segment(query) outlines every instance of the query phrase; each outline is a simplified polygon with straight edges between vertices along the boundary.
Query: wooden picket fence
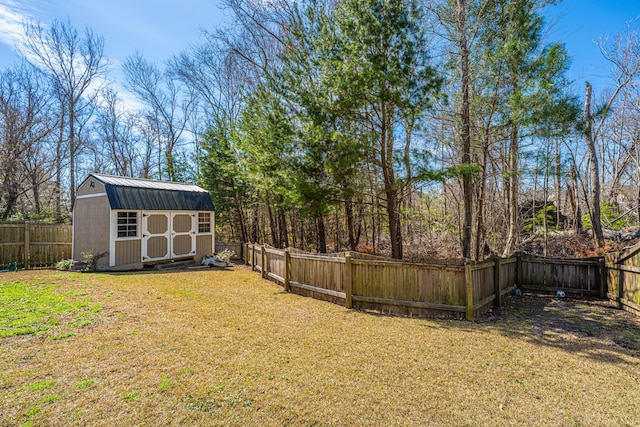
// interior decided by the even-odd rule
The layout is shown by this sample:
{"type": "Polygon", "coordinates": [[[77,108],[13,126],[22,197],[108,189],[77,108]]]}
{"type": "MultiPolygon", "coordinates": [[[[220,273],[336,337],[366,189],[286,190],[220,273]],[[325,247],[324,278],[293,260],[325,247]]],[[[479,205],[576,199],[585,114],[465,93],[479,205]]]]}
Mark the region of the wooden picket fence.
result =
{"type": "Polygon", "coordinates": [[[563,291],[566,295],[579,296],[589,296],[605,298],[607,285],[604,258],[600,257],[588,259],[557,259],[518,254],[518,276],[517,280],[518,286],[524,290],[539,291],[563,291]]]}
{"type": "Polygon", "coordinates": [[[62,260],[71,258],[72,244],[72,227],[68,225],[28,222],[0,224],[0,266],[6,266],[16,261],[21,268],[35,268],[51,266],[62,260]]]}
{"type": "MultiPolygon", "coordinates": [[[[518,287],[524,290],[551,292],[563,291],[574,296],[605,296],[607,283],[604,262],[602,258],[585,260],[540,258],[518,254],[508,259],[497,258],[478,263],[413,263],[381,258],[353,252],[349,252],[327,255],[313,255],[292,249],[280,250],[256,244],[246,244],[243,249],[245,263],[260,271],[263,277],[273,280],[283,285],[286,291],[333,302],[350,308],[421,317],[440,317],[473,319],[495,306],[501,306],[503,297],[518,287]]],[[[637,273],[640,274],[640,253],[637,260],[637,273]]]]}
{"type": "Polygon", "coordinates": [[[499,259],[473,264],[427,264],[406,262],[375,257],[353,252],[328,255],[314,255],[292,250],[280,250],[259,245],[247,244],[242,252],[246,254],[245,262],[261,273],[263,277],[273,280],[283,285],[286,291],[333,302],[352,308],[378,311],[393,314],[423,317],[465,318],[469,320],[484,313],[496,305],[501,305],[503,296],[515,289],[517,258],[499,259]]]}
{"type": "MultiPolygon", "coordinates": [[[[27,221],[25,222],[5,223],[0,223],[0,269],[16,262],[20,268],[28,269],[33,268],[51,267],[60,261],[72,258],[72,225],[42,223],[27,221]]],[[[243,244],[236,242],[215,242],[215,251],[220,252],[227,249],[235,253],[232,259],[242,259],[243,244]]]]}

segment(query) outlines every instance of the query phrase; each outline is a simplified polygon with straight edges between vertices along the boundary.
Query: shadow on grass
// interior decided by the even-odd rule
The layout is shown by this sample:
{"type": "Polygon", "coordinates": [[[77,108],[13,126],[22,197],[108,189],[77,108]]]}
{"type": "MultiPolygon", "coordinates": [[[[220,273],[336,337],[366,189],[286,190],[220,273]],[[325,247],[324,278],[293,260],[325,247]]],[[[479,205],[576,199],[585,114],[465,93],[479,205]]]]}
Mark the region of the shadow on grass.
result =
{"type": "MultiPolygon", "coordinates": [[[[464,331],[473,332],[493,330],[510,338],[522,340],[535,345],[545,346],[576,354],[606,363],[623,364],[637,363],[640,353],[640,318],[612,306],[606,301],[594,299],[564,298],[541,294],[526,293],[520,297],[512,296],[505,299],[503,307],[496,308],[473,323],[451,320],[433,320],[425,323],[425,327],[454,329],[464,331]]],[[[170,274],[178,277],[186,273],[205,272],[233,273],[235,269],[203,268],[202,269],[148,270],[125,272],[110,272],[105,274],[118,276],[170,274]]],[[[368,315],[386,317],[390,315],[377,312],[359,311],[368,315]]],[[[285,294],[284,289],[277,285],[275,294],[285,294]]],[[[242,264],[234,266],[243,271],[242,264]]],[[[357,311],[348,311],[354,315],[357,311]]]]}
{"type": "Polygon", "coordinates": [[[547,295],[525,293],[520,297],[515,296],[507,299],[503,307],[495,308],[488,314],[479,319],[472,327],[486,327],[493,328],[508,337],[521,339],[536,345],[548,346],[608,363],[632,363],[629,358],[640,358],[640,318],[611,306],[608,301],[592,299],[559,298],[547,295]]]}
{"type": "Polygon", "coordinates": [[[178,275],[187,273],[192,274],[196,272],[233,272],[235,267],[229,267],[225,268],[219,267],[197,266],[198,267],[186,268],[167,268],[158,270],[147,268],[141,270],[119,271],[104,271],[90,272],[93,273],[104,274],[118,276],[126,276],[162,274],[174,274],[178,275]]]}

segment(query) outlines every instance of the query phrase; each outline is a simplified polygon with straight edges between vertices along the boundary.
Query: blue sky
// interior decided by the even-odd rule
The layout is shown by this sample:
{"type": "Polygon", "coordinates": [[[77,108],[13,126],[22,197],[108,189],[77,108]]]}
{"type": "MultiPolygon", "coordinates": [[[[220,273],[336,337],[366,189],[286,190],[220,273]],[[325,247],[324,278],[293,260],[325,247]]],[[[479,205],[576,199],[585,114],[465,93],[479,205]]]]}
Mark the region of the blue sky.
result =
{"type": "Polygon", "coordinates": [[[56,19],[70,19],[74,27],[81,31],[87,26],[105,38],[105,53],[112,63],[115,72],[129,54],[139,51],[148,59],[160,64],[198,40],[200,28],[212,29],[219,25],[223,19],[223,13],[216,1],[192,0],[5,0],[0,0],[0,70],[15,61],[14,47],[21,34],[21,19],[38,19],[44,26],[56,19]]]}
{"type": "MultiPolygon", "coordinates": [[[[76,28],[81,29],[88,26],[105,38],[105,50],[112,64],[113,75],[117,78],[121,64],[127,56],[137,51],[142,52],[145,57],[159,64],[199,40],[200,28],[213,29],[224,21],[224,13],[216,0],[0,0],[0,70],[15,62],[14,46],[21,33],[21,19],[35,19],[46,25],[56,18],[63,19],[68,17],[76,28]]],[[[598,47],[592,42],[605,34],[612,36],[626,30],[626,22],[640,17],[640,0],[565,0],[557,6],[550,7],[547,17],[548,29],[548,41],[564,41],[573,59],[569,77],[575,81],[576,87],[583,88],[585,80],[589,80],[597,90],[607,84],[610,66],[603,60],[598,47]]],[[[636,21],[636,26],[640,29],[640,21],[636,21]]]]}
{"type": "Polygon", "coordinates": [[[612,84],[610,76],[611,65],[603,59],[600,49],[594,42],[603,36],[608,34],[611,39],[616,35],[626,31],[628,22],[634,21],[632,26],[640,30],[640,0],[564,0],[559,5],[550,7],[546,20],[548,27],[548,35],[549,41],[554,41],[564,42],[569,53],[572,57],[572,63],[569,72],[569,77],[574,80],[576,85],[583,89],[585,81],[590,81],[596,90],[608,84],[612,84]]]}

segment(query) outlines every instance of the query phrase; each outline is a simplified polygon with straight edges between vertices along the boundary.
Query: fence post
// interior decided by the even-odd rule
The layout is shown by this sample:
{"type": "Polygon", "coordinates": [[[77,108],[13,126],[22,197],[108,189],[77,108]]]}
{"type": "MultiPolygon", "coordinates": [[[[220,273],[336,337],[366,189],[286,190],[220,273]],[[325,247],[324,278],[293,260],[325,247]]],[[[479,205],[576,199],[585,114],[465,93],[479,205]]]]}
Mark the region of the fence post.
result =
{"type": "MultiPolygon", "coordinates": [[[[624,289],[625,275],[625,271],[620,268],[618,268],[618,308],[620,309],[624,309],[624,302],[623,304],[624,296],[624,289]]],[[[622,266],[621,264],[620,267],[622,266]]]]}
{"type": "Polygon", "coordinates": [[[252,244],[251,245],[251,271],[255,271],[256,269],[256,244],[254,243],[252,244]]]}
{"type": "Polygon", "coordinates": [[[25,269],[29,269],[30,265],[30,226],[29,221],[25,221],[24,226],[24,267],[25,269]]]}
{"type": "Polygon", "coordinates": [[[284,291],[289,293],[290,289],[290,265],[291,261],[289,249],[285,249],[284,254],[284,291]]]}
{"type": "Polygon", "coordinates": [[[466,320],[473,321],[473,284],[472,275],[471,264],[465,263],[464,269],[465,273],[466,297],[466,320]]]}
{"type": "Polygon", "coordinates": [[[353,284],[352,275],[352,257],[350,252],[347,252],[345,256],[345,269],[344,278],[345,284],[344,282],[345,290],[345,306],[348,310],[352,308],[352,288],[353,284]]]}
{"type": "Polygon", "coordinates": [[[520,253],[516,253],[516,261],[517,259],[516,266],[516,287],[521,288],[523,280],[522,258],[520,253]]]}
{"type": "Polygon", "coordinates": [[[266,278],[266,259],[265,246],[264,243],[261,247],[261,276],[262,278],[266,278]]]}
{"type": "Polygon", "coordinates": [[[502,306],[501,277],[501,258],[496,258],[494,268],[494,278],[495,306],[500,307],[502,306]]]}
{"type": "Polygon", "coordinates": [[[605,257],[603,255],[599,260],[599,296],[602,300],[605,298],[607,291],[607,273],[605,261],[605,257]]]}

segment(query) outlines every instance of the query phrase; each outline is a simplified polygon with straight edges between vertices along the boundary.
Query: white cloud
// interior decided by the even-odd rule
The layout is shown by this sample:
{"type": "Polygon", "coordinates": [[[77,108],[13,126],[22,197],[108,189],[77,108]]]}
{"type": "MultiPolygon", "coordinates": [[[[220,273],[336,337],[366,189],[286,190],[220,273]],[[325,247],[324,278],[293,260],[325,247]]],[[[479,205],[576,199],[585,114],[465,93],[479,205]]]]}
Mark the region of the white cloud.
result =
{"type": "Polygon", "coordinates": [[[21,41],[24,33],[23,23],[34,18],[23,6],[12,0],[0,0],[0,42],[8,45],[14,49],[21,41]]]}

